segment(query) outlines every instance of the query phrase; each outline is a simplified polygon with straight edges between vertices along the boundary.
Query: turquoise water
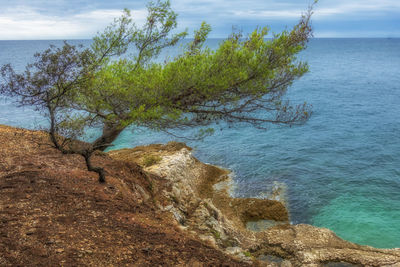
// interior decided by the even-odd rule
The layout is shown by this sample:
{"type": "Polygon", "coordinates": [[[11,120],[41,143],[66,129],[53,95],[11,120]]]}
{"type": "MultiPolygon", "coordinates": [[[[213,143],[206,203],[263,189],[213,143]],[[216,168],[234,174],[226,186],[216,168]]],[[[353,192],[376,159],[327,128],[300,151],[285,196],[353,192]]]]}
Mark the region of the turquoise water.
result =
{"type": "MultiPolygon", "coordinates": [[[[203,161],[226,167],[234,171],[237,184],[235,195],[242,196],[262,197],[277,184],[286,184],[287,200],[293,223],[307,223],[332,229],[342,238],[359,243],[384,248],[400,247],[400,59],[400,39],[314,39],[301,57],[310,63],[310,72],[290,88],[288,98],[301,102],[306,101],[312,104],[314,113],[306,125],[292,128],[272,126],[268,131],[261,131],[245,126],[225,129],[202,141],[181,140],[195,148],[195,155],[203,161]]],[[[35,51],[46,48],[50,41],[0,41],[0,64],[11,62],[21,70],[35,51]]],[[[0,123],[31,128],[44,122],[37,114],[29,109],[17,108],[7,100],[1,100],[0,105],[0,123]]],[[[115,149],[156,142],[164,142],[177,139],[162,133],[149,132],[143,129],[132,129],[124,132],[115,143],[115,149]]],[[[208,45],[214,48],[219,40],[211,40],[208,45]]],[[[194,130],[178,134],[190,137],[194,130]]],[[[163,55],[173,56],[176,51],[172,50],[163,55]]]]}

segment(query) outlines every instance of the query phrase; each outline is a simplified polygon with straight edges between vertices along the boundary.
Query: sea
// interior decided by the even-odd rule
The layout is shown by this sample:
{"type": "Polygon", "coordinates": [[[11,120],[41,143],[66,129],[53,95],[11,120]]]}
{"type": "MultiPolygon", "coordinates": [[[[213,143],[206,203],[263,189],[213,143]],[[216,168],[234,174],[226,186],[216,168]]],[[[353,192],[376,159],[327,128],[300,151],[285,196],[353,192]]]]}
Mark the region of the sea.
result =
{"type": "MultiPolygon", "coordinates": [[[[291,86],[285,97],[297,103],[307,102],[312,105],[313,115],[305,125],[292,127],[271,125],[267,130],[259,130],[247,125],[240,125],[236,127],[218,126],[214,134],[198,142],[190,139],[199,129],[193,129],[173,133],[186,138],[178,138],[162,132],[155,132],[140,128],[126,129],[115,142],[112,149],[124,148],[153,143],[165,143],[172,140],[185,142],[194,149],[195,156],[204,162],[217,165],[232,170],[234,185],[233,194],[238,197],[274,197],[278,191],[281,200],[285,202],[290,212],[290,219],[293,224],[305,223],[331,229],[341,238],[364,245],[368,245],[380,248],[400,248],[400,39],[315,39],[310,41],[306,50],[299,55],[299,59],[309,62],[310,71],[291,86]]],[[[45,50],[50,44],[62,45],[62,41],[0,41],[0,65],[10,63],[19,71],[23,71],[26,64],[32,61],[34,52],[45,50]]],[[[0,97],[0,124],[29,128],[36,128],[47,124],[42,115],[27,107],[17,107],[13,100],[0,97]]],[[[157,60],[175,57],[182,48],[178,47],[163,52],[157,60]]],[[[222,40],[210,39],[205,45],[214,50],[222,40]]],[[[90,40],[70,40],[72,44],[90,44],[90,40]]]]}

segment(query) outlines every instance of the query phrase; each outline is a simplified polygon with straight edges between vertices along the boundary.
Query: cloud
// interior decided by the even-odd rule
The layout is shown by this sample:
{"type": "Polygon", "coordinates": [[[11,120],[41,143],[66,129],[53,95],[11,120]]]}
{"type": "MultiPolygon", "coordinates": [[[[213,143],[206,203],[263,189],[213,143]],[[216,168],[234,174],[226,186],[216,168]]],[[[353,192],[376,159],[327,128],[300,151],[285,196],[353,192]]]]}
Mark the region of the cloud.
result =
{"type": "Polygon", "coordinates": [[[359,1],[352,2],[348,1],[343,2],[339,2],[334,5],[321,5],[321,7],[317,7],[315,11],[315,19],[334,18],[334,20],[338,16],[346,17],[371,18],[380,17],[384,18],[385,14],[390,13],[394,11],[400,14],[400,1],[387,1],[383,0],[379,1],[374,1],[366,0],[361,2],[359,1]]]}
{"type": "Polygon", "coordinates": [[[305,11],[301,10],[286,10],[266,11],[262,11],[252,10],[246,11],[241,10],[237,11],[234,11],[233,14],[237,17],[247,18],[251,18],[253,19],[257,17],[258,18],[271,19],[285,19],[300,18],[301,14],[305,11]]]}
{"type": "MultiPolygon", "coordinates": [[[[122,13],[122,9],[94,10],[74,15],[68,15],[64,16],[39,13],[36,9],[24,6],[13,9],[0,15],[0,39],[5,40],[16,40],[45,39],[74,39],[87,38],[106,27],[114,18],[119,17],[122,13]]],[[[135,11],[132,14],[136,22],[140,23],[144,21],[147,12],[144,9],[135,11]]]]}
{"type": "MultiPolygon", "coordinates": [[[[306,11],[312,0],[267,0],[263,1],[253,0],[242,1],[238,0],[223,1],[197,0],[188,2],[184,0],[174,0],[173,4],[180,14],[180,19],[183,24],[189,22],[190,27],[194,27],[204,20],[210,23],[214,29],[211,35],[215,37],[224,37],[230,32],[232,24],[244,30],[250,31],[257,26],[261,26],[270,25],[273,31],[277,32],[287,27],[289,28],[297,22],[301,15],[306,11]]],[[[313,23],[316,30],[314,36],[319,37],[326,36],[326,34],[331,34],[336,37],[347,37],[351,36],[356,37],[373,36],[378,37],[399,36],[399,30],[393,30],[392,24],[400,25],[400,0],[322,0],[315,6],[313,18],[313,23]],[[367,32],[361,24],[355,25],[354,21],[361,21],[365,25],[375,26],[378,21],[381,29],[374,29],[367,32]],[[334,21],[341,25],[340,27],[325,29],[327,22],[330,26],[334,21]]]]}
{"type": "MultiPolygon", "coordinates": [[[[185,16],[200,17],[206,13],[206,17],[213,19],[219,19],[223,18],[231,20],[236,19],[275,19],[282,20],[295,18],[299,18],[301,14],[305,12],[312,1],[262,1],[254,0],[240,1],[236,0],[226,1],[218,1],[200,0],[188,2],[183,0],[174,1],[177,10],[181,11],[185,16]]],[[[314,19],[335,18],[339,15],[350,17],[356,15],[362,15],[369,17],[381,16],[389,12],[395,11],[400,14],[400,1],[396,0],[354,0],[350,1],[336,0],[325,0],[318,3],[315,7],[314,19]]]]}

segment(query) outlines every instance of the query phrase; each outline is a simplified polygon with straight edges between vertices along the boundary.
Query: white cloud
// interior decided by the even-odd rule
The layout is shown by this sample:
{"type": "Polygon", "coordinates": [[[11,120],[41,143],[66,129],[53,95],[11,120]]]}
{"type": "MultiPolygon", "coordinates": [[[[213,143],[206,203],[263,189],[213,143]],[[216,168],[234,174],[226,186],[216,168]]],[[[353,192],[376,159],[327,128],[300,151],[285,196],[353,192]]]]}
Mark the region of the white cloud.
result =
{"type": "Polygon", "coordinates": [[[400,12],[400,1],[395,2],[393,1],[383,1],[385,0],[377,1],[366,0],[364,1],[356,1],[352,2],[348,1],[342,2],[338,2],[335,4],[322,4],[316,7],[314,19],[326,18],[329,17],[334,18],[339,15],[346,16],[359,16],[372,17],[381,16],[386,13],[395,11],[400,12]]]}
{"type": "Polygon", "coordinates": [[[286,10],[266,11],[268,10],[262,11],[251,10],[247,11],[242,10],[240,11],[234,11],[233,14],[237,17],[246,18],[250,18],[255,19],[253,18],[268,19],[283,19],[300,18],[301,14],[302,14],[303,10],[286,10]]]}
{"type": "MultiPolygon", "coordinates": [[[[286,19],[299,18],[301,14],[305,12],[312,1],[302,0],[304,1],[291,1],[294,3],[271,1],[259,1],[255,0],[241,1],[236,0],[226,1],[217,1],[199,0],[188,3],[187,1],[177,0],[175,6],[184,13],[208,14],[211,19],[216,18],[220,19],[223,18],[264,19],[286,19]],[[193,2],[198,3],[193,6],[193,2]]],[[[373,16],[395,11],[400,12],[400,0],[345,0],[321,0],[315,7],[314,18],[317,19],[329,18],[330,17],[334,18],[339,15],[347,16],[358,15],[373,16]]]]}
{"type": "MultiPolygon", "coordinates": [[[[114,18],[118,17],[122,14],[121,10],[112,9],[108,10],[95,10],[74,15],[58,16],[41,14],[34,9],[27,7],[19,7],[0,14],[0,39],[5,40],[22,39],[20,40],[39,39],[63,39],[86,38],[94,35],[97,31],[101,30],[109,24],[114,18]]],[[[140,23],[144,21],[146,14],[145,9],[132,12],[135,21],[140,23]]]]}

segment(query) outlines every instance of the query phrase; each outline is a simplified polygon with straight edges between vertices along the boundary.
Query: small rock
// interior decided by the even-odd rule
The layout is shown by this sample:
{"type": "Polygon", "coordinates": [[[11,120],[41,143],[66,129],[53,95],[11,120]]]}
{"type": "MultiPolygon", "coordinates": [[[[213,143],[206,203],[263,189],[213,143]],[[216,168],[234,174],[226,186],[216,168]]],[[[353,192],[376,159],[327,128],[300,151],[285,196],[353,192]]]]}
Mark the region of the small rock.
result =
{"type": "Polygon", "coordinates": [[[214,237],[207,235],[199,235],[198,237],[202,240],[209,243],[211,245],[215,247],[216,247],[216,242],[214,238],[214,237]]]}
{"type": "Polygon", "coordinates": [[[241,248],[239,247],[228,247],[227,249],[226,247],[226,252],[229,254],[236,255],[242,252],[241,248]]]}
{"type": "Polygon", "coordinates": [[[177,228],[182,231],[185,231],[189,228],[187,227],[182,225],[178,225],[177,228]]]}
{"type": "Polygon", "coordinates": [[[63,253],[64,251],[64,249],[63,248],[59,248],[55,250],[57,254],[58,253],[63,253]]]}

